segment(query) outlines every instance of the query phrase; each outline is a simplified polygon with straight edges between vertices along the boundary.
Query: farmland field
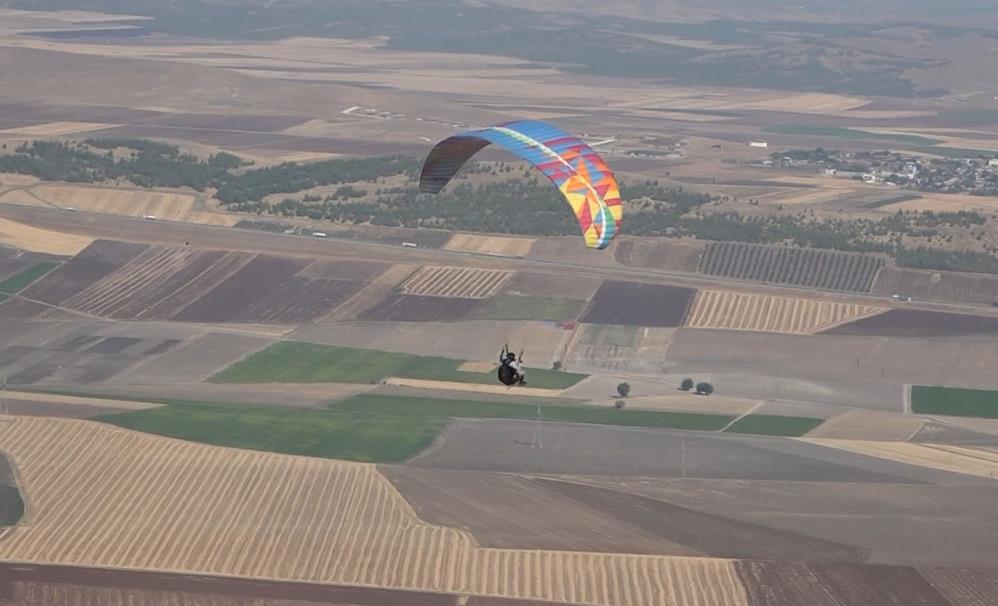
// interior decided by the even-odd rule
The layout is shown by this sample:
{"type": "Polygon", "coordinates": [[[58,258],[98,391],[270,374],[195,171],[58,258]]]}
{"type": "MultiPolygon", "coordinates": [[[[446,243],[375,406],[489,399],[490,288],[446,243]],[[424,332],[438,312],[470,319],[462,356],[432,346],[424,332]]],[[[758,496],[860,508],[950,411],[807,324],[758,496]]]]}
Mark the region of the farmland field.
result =
{"type": "Polygon", "coordinates": [[[988,478],[992,478],[998,475],[998,453],[976,448],[938,444],[920,444],[905,442],[891,442],[839,439],[800,438],[807,442],[874,457],[955,473],[988,478]]]}
{"type": "Polygon", "coordinates": [[[775,246],[735,243],[709,243],[701,259],[698,271],[703,274],[746,280],[851,292],[870,292],[875,277],[884,264],[883,259],[875,256],[826,250],[802,249],[775,246]]]}
{"type": "Polygon", "coordinates": [[[681,325],[694,294],[694,289],[681,287],[608,280],[600,286],[581,320],[588,323],[656,327],[675,327],[681,325]]]}
{"type": "MultiPolygon", "coordinates": [[[[392,376],[417,379],[492,384],[496,382],[494,369],[487,372],[467,372],[459,370],[462,361],[447,358],[287,341],[283,341],[250,356],[212,377],[212,381],[222,383],[260,383],[277,382],[300,383],[321,382],[373,383],[392,376]]],[[[585,375],[541,369],[527,369],[531,387],[561,389],[569,387],[583,379],[585,375]]]]}
{"type": "Polygon", "coordinates": [[[469,299],[433,296],[422,296],[399,294],[393,294],[366,310],[362,319],[376,321],[417,322],[457,321],[470,317],[482,302],[480,299],[469,299]]]}
{"type": "Polygon", "coordinates": [[[620,241],[614,252],[615,260],[626,266],[652,268],[693,273],[697,271],[698,264],[705,247],[703,243],[698,241],[688,242],[680,242],[649,240],[636,240],[626,239],[620,241]]]}
{"type": "Polygon", "coordinates": [[[400,286],[401,293],[408,295],[471,299],[485,299],[495,294],[513,274],[507,271],[454,267],[427,266],[419,270],[400,286]]]}
{"type": "Polygon", "coordinates": [[[998,277],[984,274],[965,274],[949,272],[938,272],[890,267],[885,267],[877,277],[873,292],[882,295],[901,293],[912,296],[916,300],[945,300],[966,303],[990,304],[998,300],[998,277]]]}
{"type": "MultiPolygon", "coordinates": [[[[376,413],[384,415],[420,418],[430,416],[449,418],[512,419],[537,419],[538,409],[536,405],[391,396],[372,394],[363,394],[331,403],[330,408],[334,410],[350,410],[376,413]]],[[[601,408],[586,406],[555,405],[541,407],[542,420],[620,426],[674,428],[711,431],[724,427],[734,417],[706,414],[627,410],[617,410],[609,407],[601,408]]]]}
{"type": "Polygon", "coordinates": [[[588,301],[599,286],[602,281],[596,277],[569,275],[561,273],[550,273],[535,271],[517,271],[503,290],[503,294],[511,294],[534,297],[588,301]]]}
{"type": "MultiPolygon", "coordinates": [[[[0,450],[0,527],[16,524],[22,517],[24,509],[24,504],[17,485],[12,467],[3,452],[0,450]]],[[[4,533],[0,531],[0,538],[4,533]]]]}
{"type": "Polygon", "coordinates": [[[484,304],[475,310],[473,317],[483,319],[504,320],[568,321],[576,319],[585,305],[582,301],[512,295],[500,295],[490,299],[484,304]]]}
{"type": "Polygon", "coordinates": [[[794,334],[808,334],[858,318],[884,311],[881,307],[824,300],[707,290],[699,290],[695,297],[686,321],[688,327],[789,333],[794,334]]]}
{"type": "Polygon", "coordinates": [[[98,240],[74,257],[27,288],[23,294],[27,297],[47,303],[57,305],[79,293],[94,283],[110,275],[146,250],[146,245],[103,240],[98,240]]]}
{"type": "Polygon", "coordinates": [[[929,569],[921,569],[922,575],[946,598],[953,604],[957,606],[998,606],[998,572],[991,570],[943,569],[929,569]]]}
{"type": "Polygon", "coordinates": [[[369,462],[391,462],[404,460],[425,449],[445,426],[446,420],[434,417],[394,417],[323,409],[291,408],[283,406],[243,405],[174,401],[163,407],[105,415],[98,419],[111,424],[148,433],[216,445],[288,454],[369,462]]]}
{"type": "Polygon", "coordinates": [[[768,435],[790,436],[795,437],[805,435],[822,424],[823,420],[815,418],[770,415],[762,414],[751,414],[740,419],[724,431],[731,432],[768,435]]]}
{"type": "Polygon", "coordinates": [[[998,418],[998,391],[939,387],[911,386],[911,402],[912,412],[923,414],[993,418],[998,418]]]}
{"type": "Polygon", "coordinates": [[[732,562],[720,560],[552,551],[499,550],[478,547],[467,532],[425,524],[373,466],[228,449],[160,438],[84,421],[20,418],[0,426],[0,438],[20,470],[32,504],[32,525],[17,528],[0,543],[0,558],[25,562],[144,569],[373,586],[615,606],[642,604],[669,606],[746,606],[746,595],[732,562]]]}
{"type": "Polygon", "coordinates": [[[93,242],[92,238],[78,235],[47,230],[0,218],[0,244],[16,247],[22,250],[64,256],[74,255],[85,249],[93,242]]]}
{"type": "Polygon", "coordinates": [[[852,335],[886,337],[953,337],[998,334],[998,317],[993,317],[912,309],[891,309],[885,313],[842,324],[825,331],[825,334],[840,335],[852,335]]]}
{"type": "Polygon", "coordinates": [[[8,295],[16,294],[55,268],[58,264],[54,262],[40,262],[24,269],[0,282],[0,302],[8,295]]]}
{"type": "Polygon", "coordinates": [[[533,239],[496,236],[487,236],[467,234],[454,234],[442,248],[446,250],[468,252],[480,254],[493,254],[507,256],[521,257],[526,256],[534,242],[533,239]]]}

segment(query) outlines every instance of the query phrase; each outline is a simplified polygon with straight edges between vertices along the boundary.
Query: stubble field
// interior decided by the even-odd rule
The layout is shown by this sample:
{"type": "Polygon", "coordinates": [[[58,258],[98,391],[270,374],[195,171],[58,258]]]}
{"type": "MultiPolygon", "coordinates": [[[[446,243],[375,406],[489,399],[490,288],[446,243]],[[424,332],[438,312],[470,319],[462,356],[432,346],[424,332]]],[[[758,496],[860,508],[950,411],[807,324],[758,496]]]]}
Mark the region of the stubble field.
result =
{"type": "Polygon", "coordinates": [[[792,334],[809,334],[856,319],[879,313],[886,309],[875,306],[797,297],[783,297],[722,291],[700,290],[696,294],[685,323],[687,327],[772,332],[792,334]]]}
{"type": "Polygon", "coordinates": [[[423,268],[410,277],[401,287],[401,292],[406,295],[472,299],[485,299],[495,294],[506,282],[512,274],[507,271],[454,267],[427,266],[423,268]]]}

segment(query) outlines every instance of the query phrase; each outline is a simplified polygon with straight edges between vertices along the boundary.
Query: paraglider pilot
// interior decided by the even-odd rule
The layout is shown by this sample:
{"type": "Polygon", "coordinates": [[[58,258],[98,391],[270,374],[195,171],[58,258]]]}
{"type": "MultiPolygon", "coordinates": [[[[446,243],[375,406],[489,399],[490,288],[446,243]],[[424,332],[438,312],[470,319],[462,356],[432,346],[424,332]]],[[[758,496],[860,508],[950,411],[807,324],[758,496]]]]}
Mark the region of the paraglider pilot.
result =
{"type": "Polygon", "coordinates": [[[517,356],[513,352],[509,351],[507,346],[504,346],[499,359],[501,365],[498,370],[499,381],[508,386],[519,385],[525,385],[525,372],[521,367],[522,360],[517,360],[517,356]]]}

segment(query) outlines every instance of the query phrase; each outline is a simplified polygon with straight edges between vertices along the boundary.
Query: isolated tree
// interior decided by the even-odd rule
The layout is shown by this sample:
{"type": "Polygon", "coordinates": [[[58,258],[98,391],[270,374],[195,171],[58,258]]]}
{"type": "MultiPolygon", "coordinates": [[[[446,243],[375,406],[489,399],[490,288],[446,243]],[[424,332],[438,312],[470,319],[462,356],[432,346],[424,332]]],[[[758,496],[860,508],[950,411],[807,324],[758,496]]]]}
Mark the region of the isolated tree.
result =
{"type": "Polygon", "coordinates": [[[630,385],[624,381],[617,386],[617,392],[621,398],[625,398],[629,395],[630,389],[630,385]]]}
{"type": "Polygon", "coordinates": [[[707,396],[711,395],[714,390],[713,386],[707,382],[701,382],[696,385],[696,393],[701,395],[705,395],[707,396]]]}
{"type": "Polygon", "coordinates": [[[694,388],[694,379],[687,377],[682,380],[680,388],[685,391],[688,391],[694,388]]]}
{"type": "Polygon", "coordinates": [[[619,399],[615,401],[614,406],[617,409],[623,409],[625,406],[625,402],[623,399],[619,399]]]}
{"type": "Polygon", "coordinates": [[[554,361],[552,365],[552,369],[556,371],[560,371],[562,368],[562,362],[560,361],[554,361]]]}

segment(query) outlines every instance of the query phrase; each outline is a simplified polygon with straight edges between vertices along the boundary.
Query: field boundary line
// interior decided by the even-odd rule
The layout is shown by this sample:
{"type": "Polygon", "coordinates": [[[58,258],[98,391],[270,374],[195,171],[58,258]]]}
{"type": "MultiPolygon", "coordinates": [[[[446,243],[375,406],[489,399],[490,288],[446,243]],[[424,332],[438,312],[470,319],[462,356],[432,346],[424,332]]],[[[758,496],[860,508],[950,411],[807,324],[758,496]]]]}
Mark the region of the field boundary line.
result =
{"type": "Polygon", "coordinates": [[[725,426],[717,432],[725,432],[736,423],[742,419],[754,413],[766,403],[765,401],[759,401],[753,406],[748,410],[739,416],[737,416],[725,426]]]}

